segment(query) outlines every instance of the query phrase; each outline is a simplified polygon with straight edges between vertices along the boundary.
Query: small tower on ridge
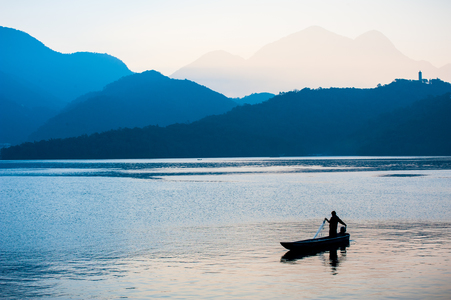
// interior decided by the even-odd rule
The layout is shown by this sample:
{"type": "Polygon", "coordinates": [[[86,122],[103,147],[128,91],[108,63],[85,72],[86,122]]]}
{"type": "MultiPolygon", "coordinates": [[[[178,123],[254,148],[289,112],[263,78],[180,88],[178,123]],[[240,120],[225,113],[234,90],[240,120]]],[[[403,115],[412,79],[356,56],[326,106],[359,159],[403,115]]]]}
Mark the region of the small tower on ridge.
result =
{"type": "Polygon", "coordinates": [[[419,82],[422,82],[423,81],[422,76],[422,72],[420,71],[419,70],[418,77],[419,82]]]}

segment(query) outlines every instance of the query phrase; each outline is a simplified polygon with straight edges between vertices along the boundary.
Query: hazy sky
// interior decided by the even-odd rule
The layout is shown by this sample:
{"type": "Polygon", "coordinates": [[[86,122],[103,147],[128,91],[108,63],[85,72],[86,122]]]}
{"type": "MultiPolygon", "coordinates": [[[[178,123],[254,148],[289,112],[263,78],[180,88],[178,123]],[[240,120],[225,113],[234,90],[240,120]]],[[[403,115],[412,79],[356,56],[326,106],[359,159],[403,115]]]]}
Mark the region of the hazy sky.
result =
{"type": "Polygon", "coordinates": [[[388,37],[399,50],[412,59],[429,61],[438,68],[451,62],[451,0],[378,0],[374,1],[356,0],[225,0],[126,0],[70,0],[0,0],[0,25],[25,31],[54,50],[65,53],[85,51],[111,54],[124,61],[132,71],[140,72],[145,70],[154,69],[168,75],[210,51],[223,50],[247,58],[266,44],[314,25],[320,26],[335,33],[352,38],[370,30],[378,30],[388,37]]]}

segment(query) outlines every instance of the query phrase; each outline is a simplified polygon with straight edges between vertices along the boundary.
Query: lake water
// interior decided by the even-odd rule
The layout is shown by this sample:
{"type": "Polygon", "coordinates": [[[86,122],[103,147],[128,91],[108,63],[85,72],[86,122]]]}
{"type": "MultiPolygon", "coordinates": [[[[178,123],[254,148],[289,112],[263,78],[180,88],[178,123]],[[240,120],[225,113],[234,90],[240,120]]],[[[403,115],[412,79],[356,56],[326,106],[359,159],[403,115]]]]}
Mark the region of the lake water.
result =
{"type": "Polygon", "coordinates": [[[0,299],[40,298],[47,299],[143,299],[156,298],[179,299],[363,299],[451,299],[451,157],[421,157],[387,158],[359,157],[319,158],[276,158],[141,160],[9,161],[0,161],[0,299]],[[279,242],[312,238],[324,218],[334,209],[347,224],[351,239],[350,247],[305,257],[289,255],[279,242]]]}

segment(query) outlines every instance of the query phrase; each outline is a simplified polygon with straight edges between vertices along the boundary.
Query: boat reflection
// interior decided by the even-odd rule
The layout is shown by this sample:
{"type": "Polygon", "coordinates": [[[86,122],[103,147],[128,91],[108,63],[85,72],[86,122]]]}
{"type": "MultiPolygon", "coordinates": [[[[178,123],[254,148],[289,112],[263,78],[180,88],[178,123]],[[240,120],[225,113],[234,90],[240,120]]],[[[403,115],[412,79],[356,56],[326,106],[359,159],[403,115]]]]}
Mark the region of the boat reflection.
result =
{"type": "Polygon", "coordinates": [[[325,263],[329,263],[333,275],[336,275],[339,264],[345,259],[346,255],[346,248],[350,246],[348,242],[347,244],[333,247],[318,249],[310,251],[304,252],[297,251],[291,250],[284,254],[281,258],[281,263],[293,263],[297,262],[302,259],[314,256],[322,256],[325,263]],[[329,255],[328,259],[326,259],[326,256],[320,254],[325,254],[328,253],[329,255]],[[340,251],[340,256],[338,255],[338,251],[340,251]]]}

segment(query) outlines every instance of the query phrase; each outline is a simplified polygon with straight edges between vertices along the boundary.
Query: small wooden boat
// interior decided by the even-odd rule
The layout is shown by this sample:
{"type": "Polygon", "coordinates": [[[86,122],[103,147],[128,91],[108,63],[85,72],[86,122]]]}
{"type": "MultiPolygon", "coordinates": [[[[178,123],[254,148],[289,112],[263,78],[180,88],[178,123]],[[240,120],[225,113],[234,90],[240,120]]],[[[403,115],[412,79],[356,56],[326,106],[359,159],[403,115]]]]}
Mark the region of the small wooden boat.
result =
{"type": "Polygon", "coordinates": [[[281,242],[281,245],[287,249],[292,251],[305,252],[325,250],[336,247],[345,246],[349,245],[350,233],[345,233],[343,234],[339,234],[335,237],[326,237],[311,239],[304,240],[293,242],[281,242]]]}

